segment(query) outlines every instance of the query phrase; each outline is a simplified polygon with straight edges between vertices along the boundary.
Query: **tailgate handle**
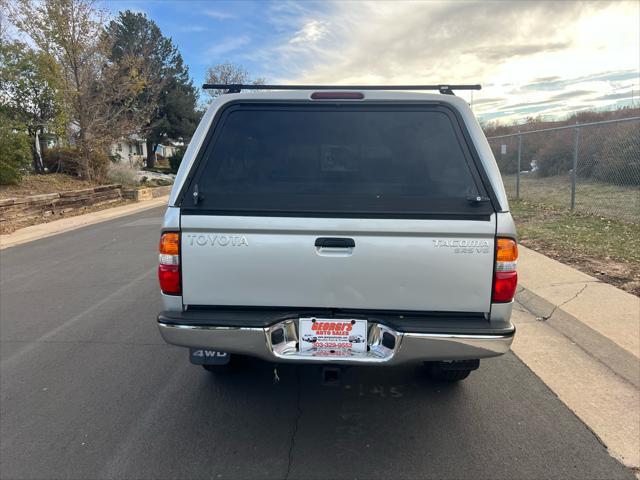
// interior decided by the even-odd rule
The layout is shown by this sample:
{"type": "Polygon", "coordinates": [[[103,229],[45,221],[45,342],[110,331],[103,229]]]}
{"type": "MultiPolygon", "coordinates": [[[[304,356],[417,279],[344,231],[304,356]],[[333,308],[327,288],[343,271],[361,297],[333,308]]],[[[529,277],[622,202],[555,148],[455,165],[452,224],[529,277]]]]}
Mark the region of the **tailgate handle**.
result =
{"type": "Polygon", "coordinates": [[[316,239],[315,244],[316,247],[333,248],[355,248],[355,241],[351,238],[320,237],[316,239]]]}

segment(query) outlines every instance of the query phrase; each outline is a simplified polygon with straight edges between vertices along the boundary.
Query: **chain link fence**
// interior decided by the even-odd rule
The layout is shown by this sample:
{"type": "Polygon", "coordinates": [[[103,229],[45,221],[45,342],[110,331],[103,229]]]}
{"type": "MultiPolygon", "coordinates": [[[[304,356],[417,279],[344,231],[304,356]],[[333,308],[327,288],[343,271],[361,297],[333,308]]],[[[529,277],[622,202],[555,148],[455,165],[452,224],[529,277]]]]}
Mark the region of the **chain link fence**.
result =
{"type": "Polygon", "coordinates": [[[631,117],[625,119],[611,120],[536,130],[492,137],[488,139],[501,171],[507,193],[511,199],[519,199],[588,214],[640,224],[640,117],[631,117]]]}

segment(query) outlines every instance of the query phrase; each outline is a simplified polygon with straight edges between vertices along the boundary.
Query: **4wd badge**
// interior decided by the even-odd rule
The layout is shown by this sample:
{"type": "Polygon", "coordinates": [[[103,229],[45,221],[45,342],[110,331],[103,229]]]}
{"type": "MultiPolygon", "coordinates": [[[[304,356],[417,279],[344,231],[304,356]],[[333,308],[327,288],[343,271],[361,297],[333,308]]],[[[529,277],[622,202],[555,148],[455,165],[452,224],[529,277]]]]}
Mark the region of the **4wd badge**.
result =
{"type": "Polygon", "coordinates": [[[230,361],[230,356],[227,352],[223,352],[212,350],[196,348],[190,348],[190,360],[192,364],[199,365],[226,365],[230,361]]]}

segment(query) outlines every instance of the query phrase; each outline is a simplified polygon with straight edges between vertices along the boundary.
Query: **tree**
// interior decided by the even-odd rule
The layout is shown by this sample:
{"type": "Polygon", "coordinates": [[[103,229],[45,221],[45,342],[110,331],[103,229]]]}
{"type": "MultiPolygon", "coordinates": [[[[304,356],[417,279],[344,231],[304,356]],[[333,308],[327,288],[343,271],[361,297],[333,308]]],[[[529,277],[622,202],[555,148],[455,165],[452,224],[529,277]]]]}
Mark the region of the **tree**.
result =
{"type": "Polygon", "coordinates": [[[133,102],[139,124],[138,132],[147,142],[147,166],[154,167],[156,146],[167,138],[174,139],[190,137],[195,129],[198,118],[196,112],[197,93],[192,84],[187,69],[180,54],[170,38],[165,37],[155,22],[147,18],[145,14],[127,11],[119,13],[116,19],[110,22],[106,29],[106,34],[111,46],[109,60],[119,67],[124,76],[131,76],[133,72],[140,81],[140,90],[133,102]]]}
{"type": "Polygon", "coordinates": [[[166,91],[161,98],[157,113],[157,121],[147,137],[147,152],[155,151],[156,146],[168,139],[182,140],[189,140],[199,122],[200,116],[196,109],[197,97],[195,90],[190,82],[186,83],[178,79],[173,79],[172,83],[168,86],[166,91]]]}
{"type": "Polygon", "coordinates": [[[7,184],[18,183],[23,174],[27,169],[31,155],[30,152],[28,135],[25,132],[15,128],[10,119],[0,112],[0,185],[7,184]]]}
{"type": "Polygon", "coordinates": [[[23,33],[27,35],[39,50],[52,56],[60,68],[61,76],[61,86],[71,123],[69,130],[73,141],[80,153],[79,171],[82,177],[90,179],[100,176],[104,170],[103,155],[109,144],[131,128],[132,99],[140,88],[140,82],[135,68],[128,69],[128,76],[122,75],[122,70],[109,62],[106,53],[108,46],[104,41],[103,13],[96,8],[93,0],[12,0],[9,10],[9,18],[23,33]]]}
{"type": "Polygon", "coordinates": [[[59,83],[60,73],[53,58],[45,52],[39,52],[32,49],[27,45],[18,41],[0,43],[0,108],[6,117],[14,122],[14,127],[22,131],[27,131],[32,145],[32,162],[35,172],[42,172],[43,168],[41,155],[36,147],[37,137],[45,132],[58,134],[64,131],[64,121],[63,102],[59,83]]]}
{"type": "MultiPolygon", "coordinates": [[[[252,81],[249,73],[244,67],[227,61],[227,62],[208,68],[206,76],[206,83],[215,84],[249,84],[258,85],[263,84],[267,81],[263,78],[257,78],[252,81]]],[[[228,90],[220,89],[209,89],[205,91],[212,99],[229,91],[228,90]]]]}

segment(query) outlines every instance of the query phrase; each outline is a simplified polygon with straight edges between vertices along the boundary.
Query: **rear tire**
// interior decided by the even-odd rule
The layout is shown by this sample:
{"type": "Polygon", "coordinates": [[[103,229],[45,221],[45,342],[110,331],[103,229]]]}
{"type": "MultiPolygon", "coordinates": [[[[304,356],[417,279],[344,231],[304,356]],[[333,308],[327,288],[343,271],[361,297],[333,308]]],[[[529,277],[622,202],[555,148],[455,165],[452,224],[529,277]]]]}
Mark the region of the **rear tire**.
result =
{"type": "Polygon", "coordinates": [[[446,364],[442,362],[424,362],[427,369],[427,373],[432,379],[443,382],[457,382],[466,379],[475,368],[467,369],[459,367],[454,369],[446,368],[446,364]]]}

